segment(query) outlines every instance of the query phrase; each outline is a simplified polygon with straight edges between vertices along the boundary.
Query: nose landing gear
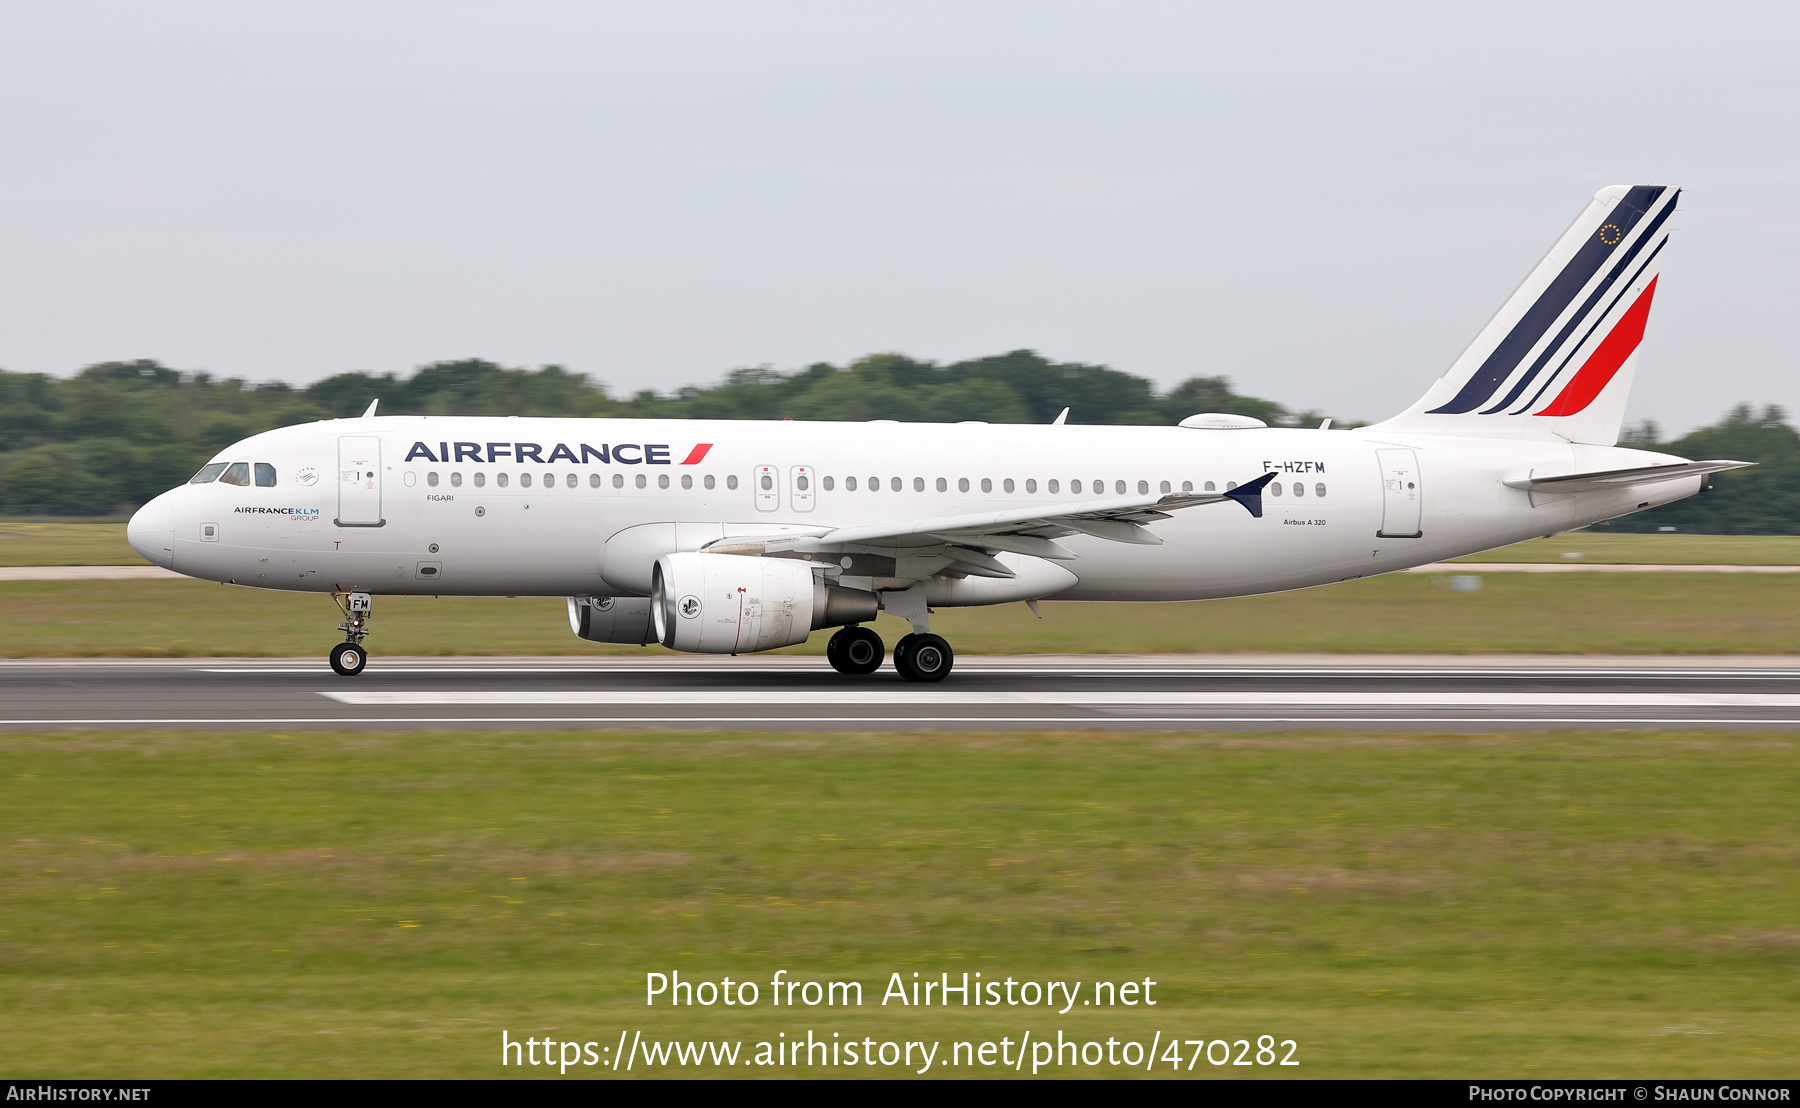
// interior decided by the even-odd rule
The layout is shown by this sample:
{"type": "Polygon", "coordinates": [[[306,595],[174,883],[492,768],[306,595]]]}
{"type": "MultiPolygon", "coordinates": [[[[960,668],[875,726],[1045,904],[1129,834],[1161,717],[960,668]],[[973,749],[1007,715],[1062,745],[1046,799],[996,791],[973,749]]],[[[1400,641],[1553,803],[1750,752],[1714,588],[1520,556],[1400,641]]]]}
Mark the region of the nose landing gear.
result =
{"type": "Polygon", "coordinates": [[[362,641],[370,632],[368,625],[372,612],[372,597],[366,593],[342,594],[335,592],[331,595],[347,619],[337,628],[345,633],[346,639],[331,650],[329,658],[332,669],[341,676],[356,676],[366,667],[367,653],[362,646],[362,641]]]}

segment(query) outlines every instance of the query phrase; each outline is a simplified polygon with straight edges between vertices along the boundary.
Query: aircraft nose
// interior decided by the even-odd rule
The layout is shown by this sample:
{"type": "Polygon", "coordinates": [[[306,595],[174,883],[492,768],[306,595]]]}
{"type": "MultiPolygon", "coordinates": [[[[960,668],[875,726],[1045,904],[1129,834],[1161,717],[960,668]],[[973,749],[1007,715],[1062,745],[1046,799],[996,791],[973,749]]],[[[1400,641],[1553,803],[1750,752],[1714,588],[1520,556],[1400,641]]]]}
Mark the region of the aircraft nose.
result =
{"type": "Polygon", "coordinates": [[[175,519],[174,507],[166,493],[157,497],[141,507],[128,522],[126,535],[129,545],[146,560],[165,568],[173,568],[173,538],[175,519]]]}

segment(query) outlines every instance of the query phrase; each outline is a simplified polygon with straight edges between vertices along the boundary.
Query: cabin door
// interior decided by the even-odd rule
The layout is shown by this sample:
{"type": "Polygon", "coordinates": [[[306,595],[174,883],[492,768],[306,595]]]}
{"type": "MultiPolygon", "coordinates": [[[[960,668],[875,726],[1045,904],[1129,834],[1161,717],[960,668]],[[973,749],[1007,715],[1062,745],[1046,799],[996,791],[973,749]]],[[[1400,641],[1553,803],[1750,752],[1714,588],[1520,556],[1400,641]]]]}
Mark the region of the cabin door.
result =
{"type": "Polygon", "coordinates": [[[1383,518],[1378,537],[1411,538],[1420,537],[1422,483],[1415,451],[1408,449],[1379,449],[1377,455],[1382,477],[1383,501],[1383,518]]]}
{"type": "Polygon", "coordinates": [[[372,436],[340,436],[338,452],[338,510],[335,522],[340,526],[383,526],[381,496],[382,471],[379,438],[372,436]]]}

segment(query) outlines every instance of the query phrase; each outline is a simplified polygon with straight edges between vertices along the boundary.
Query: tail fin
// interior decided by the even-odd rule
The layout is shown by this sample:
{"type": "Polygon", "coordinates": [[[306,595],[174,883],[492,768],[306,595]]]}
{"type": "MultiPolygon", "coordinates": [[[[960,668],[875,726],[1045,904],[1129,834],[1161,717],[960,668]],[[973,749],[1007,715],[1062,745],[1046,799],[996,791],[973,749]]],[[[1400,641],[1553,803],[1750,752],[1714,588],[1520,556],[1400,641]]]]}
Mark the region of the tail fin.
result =
{"type": "Polygon", "coordinates": [[[1379,426],[1396,429],[1485,435],[1556,436],[1572,442],[1607,445],[1616,443],[1669,231],[1668,220],[1676,206],[1680,189],[1669,186],[1639,185],[1602,188],[1466,350],[1421,399],[1407,411],[1379,426]]]}

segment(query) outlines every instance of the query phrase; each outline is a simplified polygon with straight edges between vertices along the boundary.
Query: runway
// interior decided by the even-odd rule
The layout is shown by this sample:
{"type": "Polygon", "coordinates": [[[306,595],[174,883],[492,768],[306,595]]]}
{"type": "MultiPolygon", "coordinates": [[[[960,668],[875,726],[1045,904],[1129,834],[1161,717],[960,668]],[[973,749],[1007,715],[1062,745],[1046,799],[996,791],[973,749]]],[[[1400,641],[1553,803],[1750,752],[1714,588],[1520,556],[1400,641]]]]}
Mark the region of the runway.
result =
{"type": "Polygon", "coordinates": [[[909,685],[888,669],[866,678],[837,676],[818,658],[625,658],[375,659],[358,678],[337,678],[322,660],[0,660],[0,730],[557,728],[853,731],[1278,730],[1490,731],[1516,729],[1800,729],[1800,661],[1787,658],[1522,658],[1265,656],[967,657],[942,685],[909,685]]]}

